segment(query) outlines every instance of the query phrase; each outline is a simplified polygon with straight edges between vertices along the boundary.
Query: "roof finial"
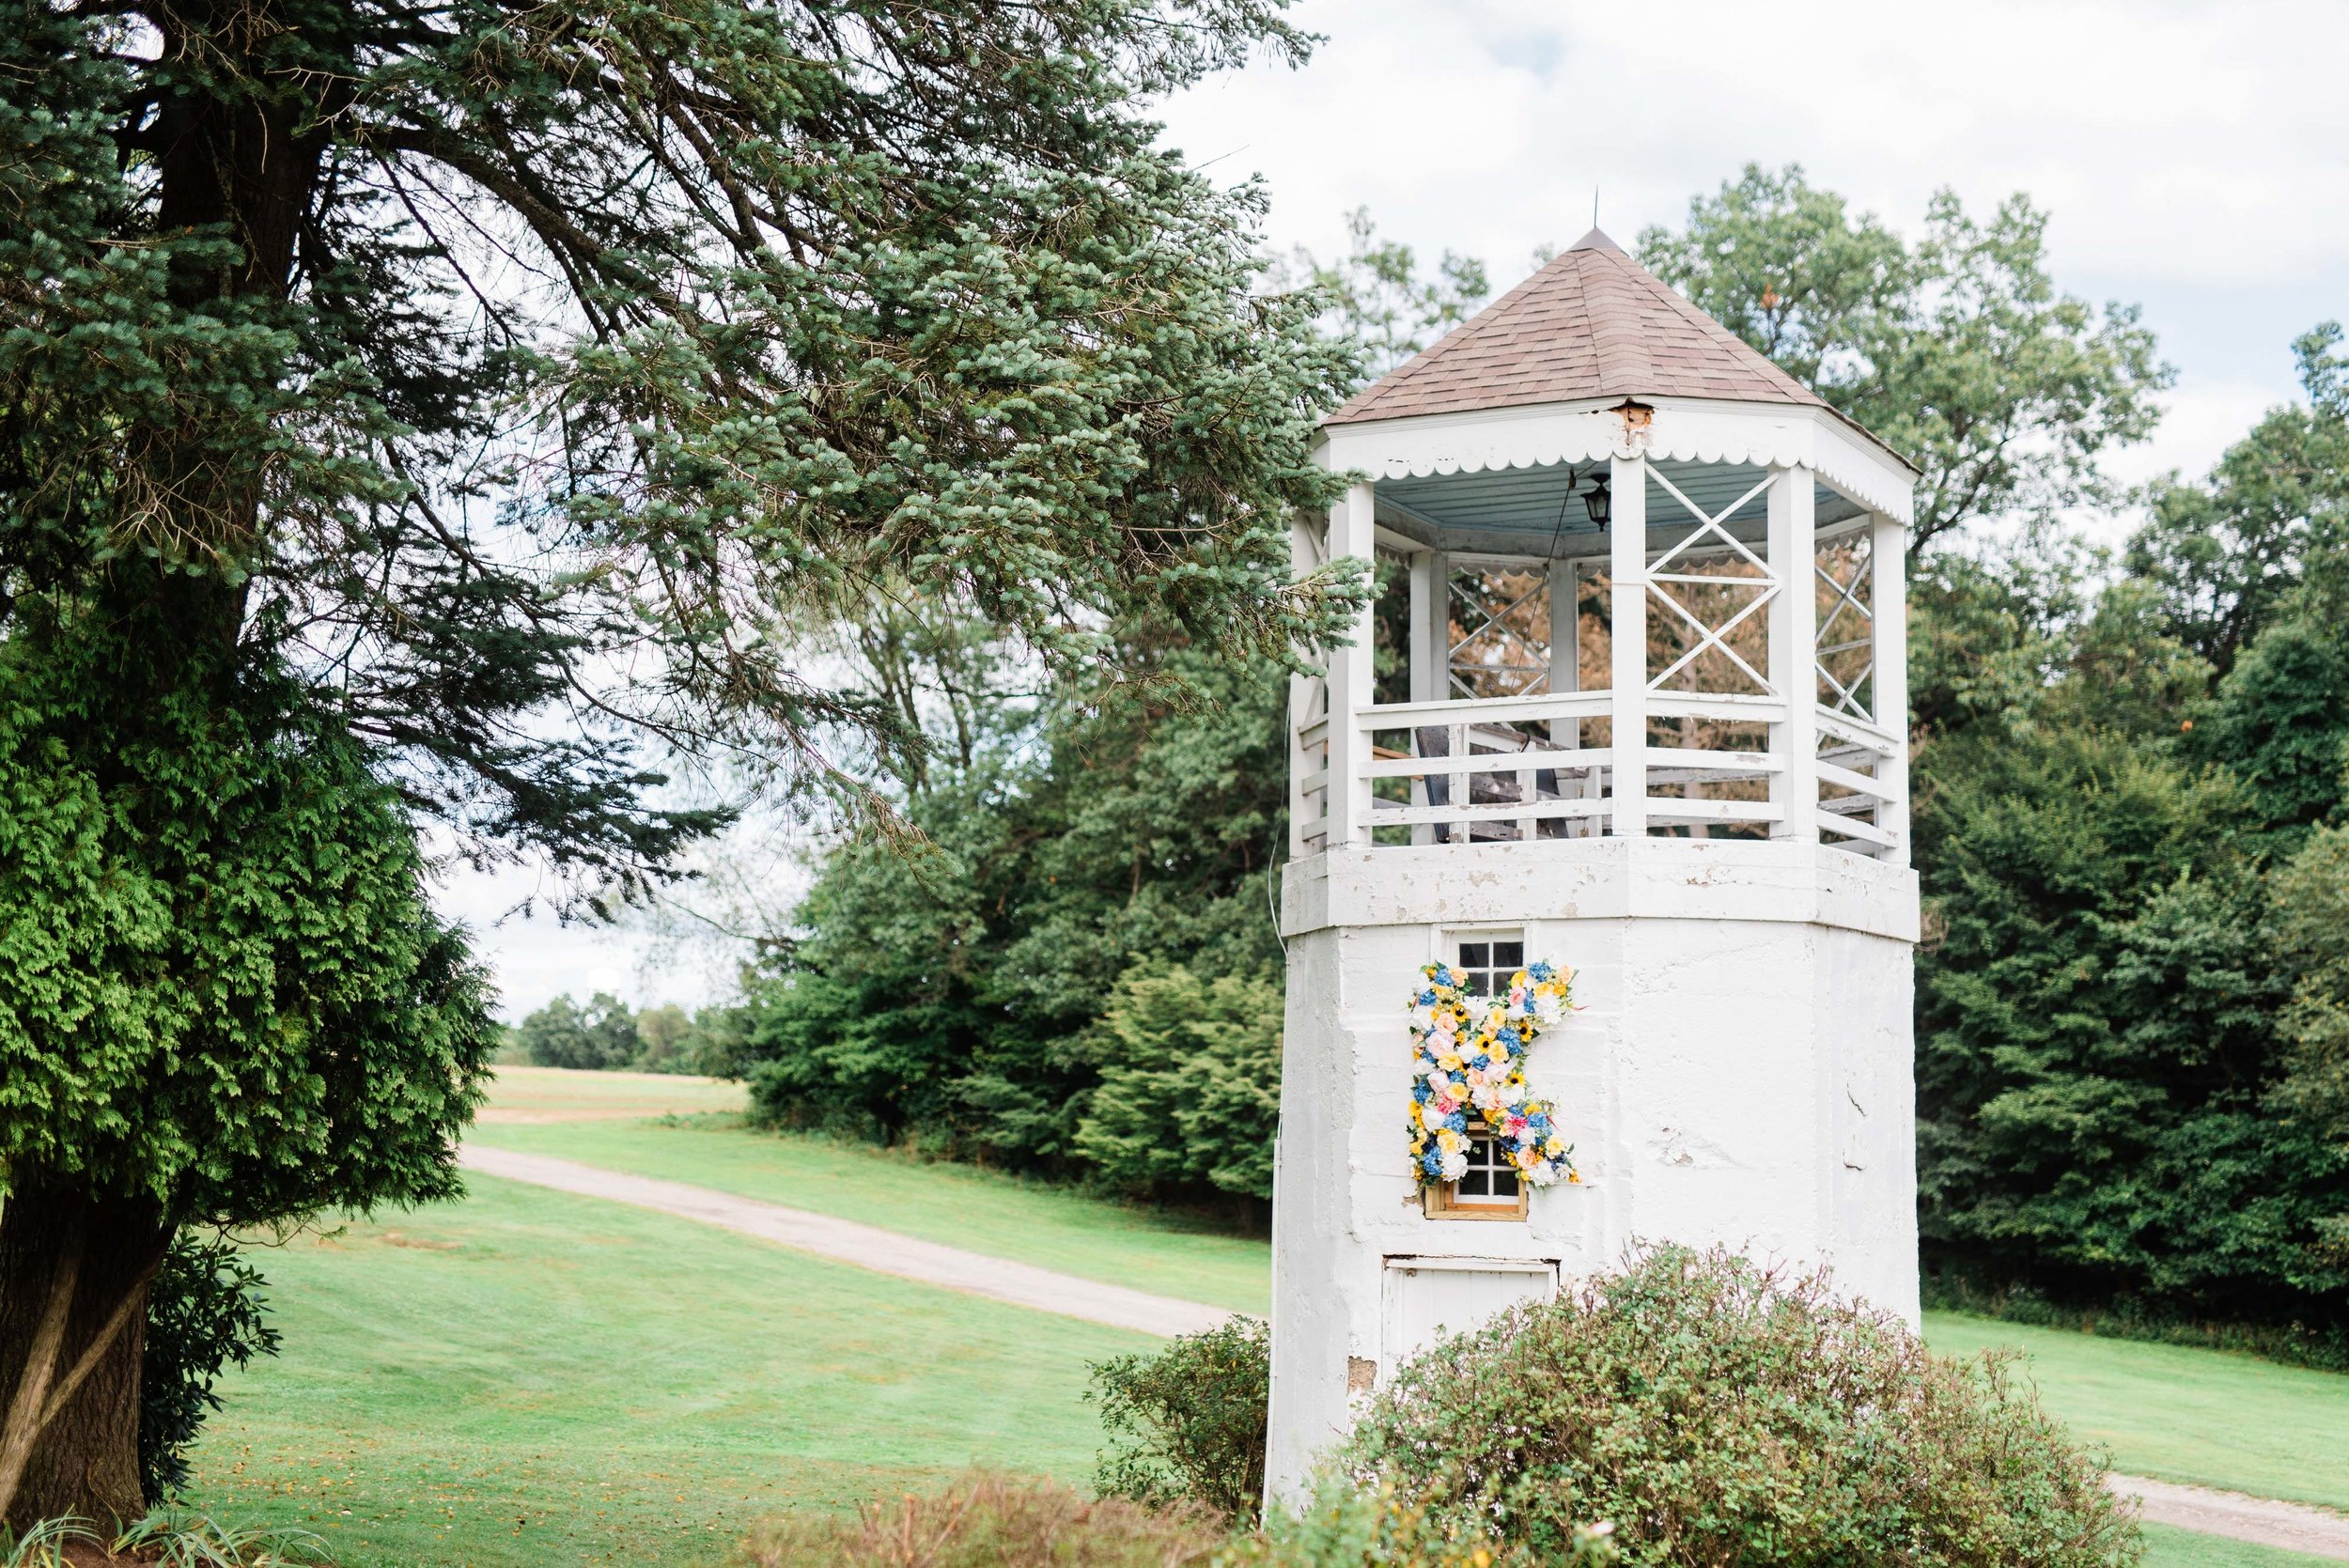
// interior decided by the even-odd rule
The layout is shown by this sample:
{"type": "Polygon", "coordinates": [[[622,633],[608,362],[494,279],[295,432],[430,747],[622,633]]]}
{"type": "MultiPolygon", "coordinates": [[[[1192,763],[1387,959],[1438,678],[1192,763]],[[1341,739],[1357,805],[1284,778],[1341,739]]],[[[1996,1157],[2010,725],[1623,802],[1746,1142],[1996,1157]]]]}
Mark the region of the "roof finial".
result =
{"type": "Polygon", "coordinates": [[[1599,206],[1600,185],[1595,180],[1594,186],[1592,228],[1595,232],[1599,229],[1599,206]]]}

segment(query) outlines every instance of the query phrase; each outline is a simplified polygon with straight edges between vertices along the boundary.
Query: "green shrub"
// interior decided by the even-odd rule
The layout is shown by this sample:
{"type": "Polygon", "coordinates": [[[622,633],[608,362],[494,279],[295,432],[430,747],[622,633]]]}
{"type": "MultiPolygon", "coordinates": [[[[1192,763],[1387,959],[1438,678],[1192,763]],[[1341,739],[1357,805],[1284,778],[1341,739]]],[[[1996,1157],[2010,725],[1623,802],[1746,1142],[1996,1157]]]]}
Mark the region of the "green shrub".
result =
{"type": "Polygon", "coordinates": [[[1537,1554],[1529,1548],[1497,1541],[1461,1522],[1439,1520],[1423,1500],[1406,1498],[1388,1486],[1369,1493],[1340,1482],[1326,1486],[1312,1506],[1294,1515],[1276,1510],[1261,1530],[1237,1539],[1217,1560],[1216,1568],[1375,1568],[1390,1564],[1410,1568],[1608,1568],[1621,1561],[1608,1524],[1575,1529],[1564,1554],[1537,1554]]]}
{"type": "Polygon", "coordinates": [[[758,1525],[736,1555],[739,1568],[1173,1568],[1206,1563],[1224,1540],[1221,1521],[1205,1510],[1183,1505],[1156,1510],[1121,1498],[1093,1499],[1058,1482],[975,1473],[931,1496],[869,1502],[851,1516],[786,1516],[758,1525]]]}
{"type": "Polygon", "coordinates": [[[1912,1565],[2115,1565],[2136,1563],[2142,1550],[2130,1509],[2105,1491],[2103,1467],[2073,1446],[1997,1356],[1968,1362],[1935,1357],[1898,1321],[1834,1298],[1824,1275],[1789,1276],[1719,1251],[1655,1248],[1553,1302],[1520,1306],[1476,1332],[1448,1340],[1406,1365],[1368,1411],[1337,1463],[1353,1483],[1422,1502],[1436,1528],[1485,1531],[1545,1561],[1574,1551],[1577,1526],[1609,1520],[1625,1563],[1663,1565],[1859,1563],[1912,1565]]]}
{"type": "Polygon", "coordinates": [[[140,1386],[139,1461],[143,1496],[150,1507],[165,1502],[184,1488],[190,1476],[185,1455],[210,1412],[222,1406],[213,1386],[225,1366],[244,1366],[257,1355],[276,1355],[280,1335],[267,1321],[261,1277],[231,1243],[181,1231],[176,1235],[149,1287],[140,1386]]]}
{"type": "Polygon", "coordinates": [[[1121,975],[1097,1022],[1079,1037],[1075,1053],[1101,1075],[1075,1135],[1075,1150],[1112,1185],[1129,1193],[1160,1194],[1203,1185],[1221,1192],[1269,1201],[1278,1105],[1283,999],[1280,985],[1252,976],[1201,977],[1177,965],[1164,970],[1141,966],[1121,975]]]}
{"type": "Polygon", "coordinates": [[[1097,1402],[1112,1445],[1103,1454],[1094,1483],[1100,1494],[1159,1506],[1187,1501],[1236,1520],[1252,1520],[1258,1512],[1265,1483],[1269,1365],[1268,1328],[1263,1321],[1237,1317],[1206,1333],[1179,1337],[1161,1353],[1123,1357],[1094,1364],[1090,1398],[1097,1402]]]}

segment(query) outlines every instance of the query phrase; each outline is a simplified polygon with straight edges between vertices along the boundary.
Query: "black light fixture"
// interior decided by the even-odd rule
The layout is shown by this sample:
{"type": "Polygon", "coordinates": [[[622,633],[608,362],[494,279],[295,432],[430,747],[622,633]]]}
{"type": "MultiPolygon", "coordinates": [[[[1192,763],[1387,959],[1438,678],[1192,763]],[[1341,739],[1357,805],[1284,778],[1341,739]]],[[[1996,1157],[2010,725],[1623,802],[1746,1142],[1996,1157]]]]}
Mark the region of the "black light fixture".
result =
{"type": "Polygon", "coordinates": [[[1594,476],[1592,488],[1583,498],[1591,523],[1601,528],[1608,525],[1610,514],[1610,495],[1606,476],[1602,474],[1594,476]]]}

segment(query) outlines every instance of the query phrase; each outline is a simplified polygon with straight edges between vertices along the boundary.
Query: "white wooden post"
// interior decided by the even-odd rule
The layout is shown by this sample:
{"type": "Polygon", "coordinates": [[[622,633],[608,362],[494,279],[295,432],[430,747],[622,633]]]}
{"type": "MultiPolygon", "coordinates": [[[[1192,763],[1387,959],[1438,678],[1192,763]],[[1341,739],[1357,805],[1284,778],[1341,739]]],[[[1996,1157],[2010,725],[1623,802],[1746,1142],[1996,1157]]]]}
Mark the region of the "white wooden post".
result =
{"type": "Polygon", "coordinates": [[[1612,821],[1616,837],[1644,837],[1647,831],[1647,794],[1645,758],[1647,702],[1647,535],[1645,514],[1646,472],[1643,457],[1611,459],[1610,546],[1612,691],[1610,719],[1613,788],[1612,821]]]}
{"type": "MultiPolygon", "coordinates": [[[[1577,615],[1579,563],[1572,559],[1551,559],[1547,567],[1549,599],[1549,642],[1546,689],[1554,695],[1579,691],[1579,626],[1577,615]]],[[[1547,726],[1550,747],[1570,750],[1580,747],[1581,726],[1579,718],[1553,719],[1547,726]]],[[[1578,794],[1579,775],[1559,770],[1554,774],[1561,799],[1578,794]]],[[[1584,825],[1578,819],[1564,818],[1560,831],[1566,836],[1581,836],[1584,825]]],[[[1539,829],[1530,829],[1527,836],[1537,834],[1539,829]]]]}
{"type": "Polygon", "coordinates": [[[1772,837],[1808,842],[1818,840],[1816,611],[1815,574],[1815,482],[1812,470],[1797,466],[1775,473],[1767,499],[1767,563],[1779,584],[1768,613],[1769,678],[1785,706],[1785,719],[1771,727],[1770,747],[1780,765],[1769,788],[1780,815],[1771,828],[1772,837]]]}
{"type": "MultiPolygon", "coordinates": [[[[1370,836],[1370,781],[1361,774],[1368,758],[1368,739],[1360,729],[1357,712],[1373,702],[1373,607],[1366,604],[1355,620],[1348,645],[1330,649],[1329,691],[1330,847],[1369,843],[1370,836]]],[[[1330,510],[1330,558],[1355,557],[1375,568],[1374,492],[1366,482],[1350,487],[1345,498],[1330,510]]]]}
{"type": "MultiPolygon", "coordinates": [[[[1313,851],[1308,838],[1316,824],[1309,819],[1310,803],[1305,782],[1310,775],[1326,770],[1326,751],[1305,746],[1302,732],[1326,710],[1327,676],[1293,673],[1289,679],[1290,766],[1289,793],[1289,858],[1301,859],[1313,851]]],[[[1294,514],[1291,524],[1292,576],[1301,578],[1317,568],[1324,557],[1319,523],[1306,512],[1294,514]]]]}
{"type": "Polygon", "coordinates": [[[1895,865],[1909,863],[1908,764],[1909,722],[1906,660],[1906,647],[1905,584],[1906,527],[1894,518],[1875,513],[1871,519],[1871,569],[1873,573],[1873,711],[1878,726],[1893,739],[1893,752],[1875,769],[1890,799],[1877,813],[1878,824],[1893,840],[1881,856],[1895,865]]]}
{"type": "MultiPolygon", "coordinates": [[[[1443,557],[1434,550],[1421,549],[1409,557],[1410,614],[1409,619],[1409,700],[1416,703],[1435,701],[1441,697],[1447,638],[1441,615],[1446,586],[1439,573],[1443,557]]],[[[1415,808],[1432,804],[1425,777],[1412,778],[1409,800],[1415,808]]],[[[1436,843],[1435,825],[1423,822],[1413,825],[1411,836],[1414,846],[1436,843]]],[[[1407,741],[1407,748],[1417,754],[1416,732],[1407,741]]]]}
{"type": "Polygon", "coordinates": [[[1412,702],[1427,702],[1440,699],[1444,650],[1440,619],[1443,586],[1437,575],[1439,552],[1423,549],[1409,557],[1410,629],[1408,696],[1412,702]]]}

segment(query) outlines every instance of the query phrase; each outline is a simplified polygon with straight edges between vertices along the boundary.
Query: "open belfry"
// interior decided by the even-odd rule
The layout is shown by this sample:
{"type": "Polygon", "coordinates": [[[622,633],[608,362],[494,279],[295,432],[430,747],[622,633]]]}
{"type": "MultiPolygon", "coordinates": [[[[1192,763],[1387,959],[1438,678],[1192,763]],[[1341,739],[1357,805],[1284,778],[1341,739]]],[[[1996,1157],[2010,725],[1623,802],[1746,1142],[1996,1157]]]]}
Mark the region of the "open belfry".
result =
{"type": "Polygon", "coordinates": [[[1914,1319],[1918,1309],[1911,962],[1920,908],[1907,852],[1904,560],[1916,471],[1594,231],[1502,299],[1339,409],[1323,426],[1320,461],[1356,480],[1328,516],[1299,519],[1293,548],[1300,570],[1344,556],[1378,563],[1383,588],[1322,673],[1292,681],[1291,835],[1282,899],[1289,979],[1274,1214],[1270,1493],[1289,1501],[1360,1405],[1420,1346],[1611,1264],[1633,1240],[1724,1244],[1758,1258],[1832,1265],[1841,1291],[1914,1319]]]}

